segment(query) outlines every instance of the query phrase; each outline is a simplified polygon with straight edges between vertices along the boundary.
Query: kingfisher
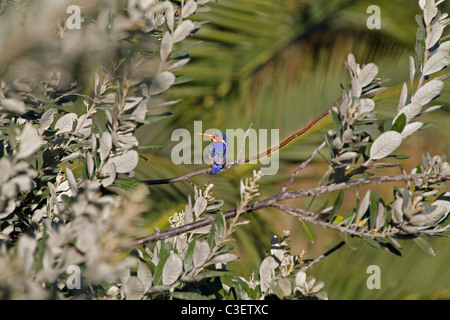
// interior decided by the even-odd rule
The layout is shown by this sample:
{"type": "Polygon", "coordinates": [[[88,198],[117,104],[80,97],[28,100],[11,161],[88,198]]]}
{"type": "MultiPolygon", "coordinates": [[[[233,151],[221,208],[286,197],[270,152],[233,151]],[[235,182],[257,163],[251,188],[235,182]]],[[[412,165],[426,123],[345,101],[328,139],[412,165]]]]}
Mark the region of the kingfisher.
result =
{"type": "Polygon", "coordinates": [[[214,140],[209,144],[209,157],[211,161],[212,167],[212,174],[216,174],[222,169],[223,169],[226,163],[226,152],[227,140],[226,135],[217,130],[212,134],[198,133],[203,136],[209,137],[214,140]]]}

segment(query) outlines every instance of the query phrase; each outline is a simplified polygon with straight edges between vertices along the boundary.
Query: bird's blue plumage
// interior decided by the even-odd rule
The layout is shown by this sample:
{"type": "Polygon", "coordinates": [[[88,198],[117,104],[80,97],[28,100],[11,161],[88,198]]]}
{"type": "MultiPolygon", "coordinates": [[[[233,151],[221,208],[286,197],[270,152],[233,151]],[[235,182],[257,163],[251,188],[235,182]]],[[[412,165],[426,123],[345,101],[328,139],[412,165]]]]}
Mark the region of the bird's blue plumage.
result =
{"type": "Polygon", "coordinates": [[[224,142],[221,141],[217,141],[213,142],[209,145],[210,154],[212,159],[214,163],[212,165],[212,174],[216,174],[223,168],[226,163],[226,144],[227,140],[225,134],[221,134],[222,138],[224,142]]]}

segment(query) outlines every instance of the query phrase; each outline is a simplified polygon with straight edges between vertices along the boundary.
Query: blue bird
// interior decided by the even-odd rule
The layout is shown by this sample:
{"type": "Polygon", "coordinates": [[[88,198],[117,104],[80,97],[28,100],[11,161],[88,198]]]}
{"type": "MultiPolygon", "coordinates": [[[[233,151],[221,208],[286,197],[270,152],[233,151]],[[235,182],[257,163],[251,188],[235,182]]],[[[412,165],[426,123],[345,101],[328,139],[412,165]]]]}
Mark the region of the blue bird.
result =
{"type": "Polygon", "coordinates": [[[213,134],[198,133],[201,135],[209,137],[214,140],[209,145],[209,157],[211,161],[212,167],[212,174],[216,174],[222,169],[223,169],[226,163],[226,152],[227,140],[226,135],[220,132],[221,131],[217,131],[213,134]]]}

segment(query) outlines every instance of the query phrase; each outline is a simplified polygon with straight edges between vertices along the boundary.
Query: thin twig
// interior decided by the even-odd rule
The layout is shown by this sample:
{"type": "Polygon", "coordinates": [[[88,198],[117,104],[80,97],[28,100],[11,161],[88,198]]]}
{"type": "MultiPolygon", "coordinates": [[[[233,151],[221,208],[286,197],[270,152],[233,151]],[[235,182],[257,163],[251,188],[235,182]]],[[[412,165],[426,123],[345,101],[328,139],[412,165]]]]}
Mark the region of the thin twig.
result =
{"type": "MultiPolygon", "coordinates": [[[[310,123],[304,128],[291,136],[285,140],[280,144],[261,153],[243,160],[238,160],[236,159],[233,163],[225,165],[222,171],[227,170],[236,165],[240,164],[244,164],[270,154],[275,151],[285,146],[293,140],[307,131],[313,126],[320,120],[328,114],[330,109],[338,104],[338,102],[342,99],[342,95],[337,98],[337,99],[328,109],[310,123]]],[[[140,182],[150,185],[168,184],[173,183],[184,181],[190,178],[201,175],[211,173],[212,169],[208,168],[193,172],[182,176],[171,178],[166,179],[150,180],[145,180],[140,182]]]]}
{"type": "Polygon", "coordinates": [[[307,131],[319,121],[329,113],[330,109],[337,105],[340,100],[342,99],[342,95],[340,95],[334,103],[324,112],[307,125],[306,127],[299,131],[294,134],[288,138],[278,145],[264,152],[254,156],[248,158],[242,161],[236,162],[232,164],[241,164],[249,162],[270,154],[275,151],[285,146],[290,142],[307,131]]]}
{"type": "Polygon", "coordinates": [[[295,172],[293,173],[288,181],[283,187],[280,192],[280,193],[284,193],[299,173],[299,172],[303,170],[306,166],[317,154],[326,144],[325,140],[319,147],[315,149],[309,157],[304,161],[301,164],[295,172]]]}
{"type": "Polygon", "coordinates": [[[354,186],[380,183],[402,181],[410,181],[418,179],[427,179],[432,180],[443,181],[450,180],[450,175],[432,174],[411,174],[407,175],[385,176],[374,177],[367,179],[360,179],[336,183],[324,186],[315,187],[310,189],[290,191],[280,195],[278,201],[297,198],[304,197],[319,195],[349,188],[354,186]]]}
{"type": "MultiPolygon", "coordinates": [[[[242,211],[241,215],[256,211],[263,208],[272,207],[281,207],[277,202],[285,200],[304,197],[315,196],[360,185],[373,184],[400,181],[410,181],[418,179],[428,179],[436,181],[443,181],[450,180],[450,175],[430,174],[411,174],[409,175],[402,175],[374,177],[367,179],[361,179],[338,183],[302,190],[296,190],[283,193],[279,193],[273,196],[246,206],[242,211]]],[[[136,246],[141,244],[153,242],[179,235],[184,233],[193,231],[212,224],[214,220],[214,215],[179,227],[144,236],[135,240],[133,244],[136,246]]],[[[236,214],[236,209],[222,213],[226,219],[233,218],[236,214]]],[[[338,229],[343,226],[332,225],[333,228],[338,229]]],[[[361,235],[361,232],[355,231],[355,235],[361,235]]],[[[379,236],[373,233],[374,238],[379,236]]],[[[297,211],[302,209],[294,208],[297,211]]],[[[293,208],[288,211],[293,212],[293,208]]],[[[312,217],[309,221],[313,222],[312,217]]],[[[330,227],[331,223],[326,225],[330,227]]],[[[302,218],[306,220],[304,215],[302,218]]],[[[346,229],[347,233],[350,230],[346,229]]],[[[386,236],[386,234],[380,236],[386,236]]]]}
{"type": "Polygon", "coordinates": [[[248,135],[253,123],[250,123],[249,127],[245,134],[241,147],[237,155],[235,160],[237,160],[244,149],[246,139],[248,135]]]}
{"type": "Polygon", "coordinates": [[[311,268],[325,258],[335,251],[342,247],[345,243],[345,241],[342,241],[312,261],[306,266],[303,267],[299,270],[305,272],[311,268]]]}
{"type": "Polygon", "coordinates": [[[353,225],[345,226],[334,224],[330,221],[318,219],[314,212],[310,212],[299,208],[295,208],[284,205],[276,203],[272,206],[282,211],[303,221],[313,224],[318,225],[325,228],[337,230],[348,234],[361,237],[364,236],[375,239],[376,238],[383,238],[387,236],[392,236],[398,233],[399,229],[395,228],[391,228],[388,232],[379,233],[372,230],[364,229],[360,230],[352,229],[353,225]]]}
{"type": "Polygon", "coordinates": [[[148,185],[152,185],[167,184],[185,181],[190,178],[201,175],[211,173],[212,169],[210,168],[206,168],[208,169],[203,169],[198,171],[192,172],[188,174],[181,176],[172,178],[155,180],[144,180],[140,182],[147,184],[148,185]]]}

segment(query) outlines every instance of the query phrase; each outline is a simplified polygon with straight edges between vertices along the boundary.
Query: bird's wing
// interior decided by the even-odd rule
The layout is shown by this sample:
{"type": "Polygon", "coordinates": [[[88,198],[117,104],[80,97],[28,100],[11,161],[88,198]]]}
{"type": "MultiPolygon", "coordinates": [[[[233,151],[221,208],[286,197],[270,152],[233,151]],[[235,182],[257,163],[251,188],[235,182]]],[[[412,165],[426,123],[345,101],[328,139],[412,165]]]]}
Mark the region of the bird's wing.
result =
{"type": "Polygon", "coordinates": [[[224,143],[220,142],[215,142],[210,144],[210,153],[214,163],[219,164],[225,164],[226,162],[226,146],[224,143]]]}

